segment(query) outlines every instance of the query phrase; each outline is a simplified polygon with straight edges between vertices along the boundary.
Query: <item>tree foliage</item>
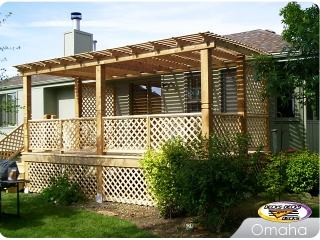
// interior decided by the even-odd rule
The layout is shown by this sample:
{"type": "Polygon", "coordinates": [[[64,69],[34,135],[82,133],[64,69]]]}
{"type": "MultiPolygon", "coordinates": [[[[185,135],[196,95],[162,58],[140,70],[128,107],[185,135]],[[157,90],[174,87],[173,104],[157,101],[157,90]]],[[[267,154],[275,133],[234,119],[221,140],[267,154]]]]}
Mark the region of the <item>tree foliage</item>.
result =
{"type": "Polygon", "coordinates": [[[282,50],[282,54],[286,59],[281,59],[271,55],[270,56],[262,55],[256,57],[252,64],[255,70],[255,74],[254,78],[259,81],[262,80],[267,80],[267,87],[263,97],[273,96],[280,97],[284,100],[293,98],[304,104],[306,103],[305,98],[315,106],[315,102],[319,92],[319,10],[318,6],[314,4],[310,7],[303,10],[297,2],[289,2],[285,7],[280,10],[280,14],[283,18],[284,30],[282,33],[283,40],[287,42],[287,46],[282,50]],[[305,90],[296,92],[292,95],[293,90],[297,88],[305,90]]]}
{"type": "MultiPolygon", "coordinates": [[[[7,79],[9,77],[5,75],[6,69],[2,67],[0,69],[0,82],[7,79]]],[[[0,46],[1,53],[7,50],[15,50],[20,49],[20,46],[16,47],[2,46],[0,46]]],[[[12,12],[10,12],[0,18],[0,26],[5,23],[8,18],[12,15],[12,12]]],[[[4,57],[2,58],[0,58],[0,62],[3,62],[8,60],[4,57]]],[[[0,88],[1,90],[1,86],[0,84],[0,88]]],[[[0,15],[1,17],[1,12],[0,15]]]]}
{"type": "MultiPolygon", "coordinates": [[[[17,104],[17,99],[9,100],[11,99],[7,100],[0,99],[0,114],[4,114],[6,112],[10,112],[17,113],[19,109],[22,109],[23,107],[17,104]]],[[[0,67],[0,90],[3,88],[2,85],[5,82],[3,81],[8,81],[8,76],[5,75],[6,69],[2,67],[0,67]]],[[[4,46],[0,46],[1,53],[7,50],[13,50],[20,49],[20,47],[14,47],[4,46]]],[[[2,24],[6,22],[6,21],[12,14],[10,11],[9,13],[0,18],[0,26],[2,26],[2,24]]],[[[1,121],[0,122],[0,127],[2,127],[2,125],[7,125],[8,123],[9,122],[1,121]]],[[[4,57],[2,58],[0,58],[0,62],[3,62],[8,60],[4,57]]],[[[0,131],[0,134],[2,135],[6,133],[4,133],[0,131]]],[[[0,15],[1,17],[1,12],[0,15]]]]}

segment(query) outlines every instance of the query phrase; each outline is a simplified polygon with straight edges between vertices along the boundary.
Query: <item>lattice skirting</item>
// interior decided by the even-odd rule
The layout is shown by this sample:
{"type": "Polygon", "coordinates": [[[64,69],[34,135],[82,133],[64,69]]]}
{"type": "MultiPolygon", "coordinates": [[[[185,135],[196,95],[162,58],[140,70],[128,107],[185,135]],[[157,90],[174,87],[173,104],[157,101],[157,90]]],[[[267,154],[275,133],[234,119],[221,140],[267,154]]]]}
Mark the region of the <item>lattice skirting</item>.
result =
{"type": "Polygon", "coordinates": [[[147,190],[146,186],[141,169],[137,168],[113,167],[103,167],[103,190],[104,200],[108,201],[141,205],[146,205],[153,206],[153,200],[151,196],[147,190]]]}
{"type": "MultiPolygon", "coordinates": [[[[102,181],[103,197],[105,201],[143,205],[153,206],[153,199],[147,190],[141,169],[137,168],[119,167],[103,167],[102,176],[102,181]]],[[[81,190],[85,195],[87,199],[94,200],[97,194],[97,166],[77,165],[58,164],[48,163],[42,163],[28,162],[28,174],[30,181],[28,188],[30,192],[40,193],[42,189],[50,186],[50,178],[54,177],[56,178],[63,175],[64,173],[68,174],[71,183],[76,182],[79,184],[81,190]]]]}
{"type": "Polygon", "coordinates": [[[56,178],[63,175],[64,173],[68,174],[71,183],[77,182],[81,190],[88,199],[94,199],[96,195],[97,181],[96,166],[76,165],[57,164],[47,163],[42,163],[28,162],[28,174],[30,182],[29,185],[29,191],[32,192],[40,193],[42,189],[50,186],[50,180],[53,176],[56,178]]]}

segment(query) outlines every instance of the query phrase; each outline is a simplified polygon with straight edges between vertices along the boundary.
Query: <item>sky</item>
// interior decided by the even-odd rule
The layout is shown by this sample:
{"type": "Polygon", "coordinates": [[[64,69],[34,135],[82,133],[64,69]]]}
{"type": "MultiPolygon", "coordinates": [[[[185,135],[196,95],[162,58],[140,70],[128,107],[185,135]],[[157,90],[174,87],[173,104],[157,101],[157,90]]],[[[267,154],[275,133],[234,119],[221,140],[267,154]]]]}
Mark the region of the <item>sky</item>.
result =
{"type": "MultiPolygon", "coordinates": [[[[80,30],[93,34],[93,39],[97,41],[96,50],[107,49],[196,33],[209,31],[216,34],[223,35],[259,29],[266,29],[271,30],[279,34],[283,31],[282,18],[279,14],[281,8],[285,6],[288,1],[191,1],[126,1],[108,1],[104,0],[91,2],[69,0],[68,2],[58,1],[21,1],[17,2],[0,0],[0,20],[9,12],[13,13],[0,27],[0,47],[6,46],[20,49],[0,51],[0,68],[6,68],[6,75],[10,77],[18,75],[15,65],[50,59],[63,56],[63,33],[72,30],[71,12],[82,12],[82,18],[80,25],[80,30]]],[[[302,8],[307,8],[313,4],[309,1],[298,1],[302,8]]]]}

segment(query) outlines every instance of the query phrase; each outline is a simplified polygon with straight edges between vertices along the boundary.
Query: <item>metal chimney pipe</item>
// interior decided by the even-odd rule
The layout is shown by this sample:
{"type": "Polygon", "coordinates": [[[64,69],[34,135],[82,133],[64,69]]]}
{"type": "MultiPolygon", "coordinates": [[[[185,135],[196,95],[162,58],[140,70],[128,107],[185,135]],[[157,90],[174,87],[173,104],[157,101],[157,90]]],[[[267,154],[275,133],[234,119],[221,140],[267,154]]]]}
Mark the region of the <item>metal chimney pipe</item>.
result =
{"type": "Polygon", "coordinates": [[[71,15],[71,20],[73,20],[73,29],[78,30],[80,30],[80,21],[82,18],[82,14],[79,12],[72,12],[71,15]]]}
{"type": "Polygon", "coordinates": [[[97,40],[93,40],[93,51],[96,51],[96,46],[97,40]]]}

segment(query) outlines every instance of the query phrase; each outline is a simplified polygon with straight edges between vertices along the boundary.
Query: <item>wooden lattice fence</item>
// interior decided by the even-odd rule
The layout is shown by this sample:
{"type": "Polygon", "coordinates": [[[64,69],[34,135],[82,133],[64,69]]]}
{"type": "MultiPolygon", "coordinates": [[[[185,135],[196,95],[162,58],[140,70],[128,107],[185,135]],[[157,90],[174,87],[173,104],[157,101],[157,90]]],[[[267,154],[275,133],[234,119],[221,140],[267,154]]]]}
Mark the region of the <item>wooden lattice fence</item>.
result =
{"type": "Polygon", "coordinates": [[[94,199],[96,195],[97,185],[97,171],[96,166],[81,165],[61,164],[49,163],[27,162],[27,169],[30,182],[28,186],[30,192],[40,193],[42,189],[50,186],[50,180],[52,177],[56,178],[61,176],[65,173],[69,175],[70,184],[75,182],[79,184],[80,189],[88,199],[94,199]]]}
{"type": "Polygon", "coordinates": [[[0,159],[6,159],[10,160],[12,159],[21,152],[24,146],[24,132],[23,134],[24,128],[22,123],[21,125],[16,128],[9,134],[0,141],[0,159]]]}
{"type": "Polygon", "coordinates": [[[246,94],[247,102],[246,100],[247,112],[247,124],[248,132],[252,138],[251,145],[252,148],[256,148],[262,145],[263,147],[269,146],[268,138],[268,134],[269,129],[268,128],[269,124],[268,123],[269,119],[268,112],[268,105],[267,101],[262,101],[262,94],[265,88],[265,81],[255,81],[253,78],[253,69],[249,64],[246,69],[247,69],[246,74],[247,78],[246,79],[246,94]]]}
{"type": "Polygon", "coordinates": [[[142,170],[139,168],[117,167],[103,167],[103,190],[104,200],[107,201],[126,203],[141,205],[153,205],[153,198],[147,190],[146,184],[143,178],[142,170]]]}
{"type": "MultiPolygon", "coordinates": [[[[108,201],[141,205],[153,205],[153,199],[147,190],[145,181],[144,181],[142,172],[140,168],[120,167],[115,167],[103,166],[102,177],[103,200],[108,201]]],[[[28,175],[30,182],[28,186],[30,192],[40,193],[42,189],[50,186],[50,180],[52,177],[56,178],[63,175],[65,172],[69,177],[70,183],[78,183],[80,187],[81,192],[83,192],[87,199],[95,200],[97,193],[97,184],[98,179],[97,172],[97,166],[48,163],[27,162],[28,175]]]]}

